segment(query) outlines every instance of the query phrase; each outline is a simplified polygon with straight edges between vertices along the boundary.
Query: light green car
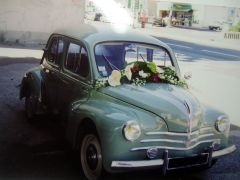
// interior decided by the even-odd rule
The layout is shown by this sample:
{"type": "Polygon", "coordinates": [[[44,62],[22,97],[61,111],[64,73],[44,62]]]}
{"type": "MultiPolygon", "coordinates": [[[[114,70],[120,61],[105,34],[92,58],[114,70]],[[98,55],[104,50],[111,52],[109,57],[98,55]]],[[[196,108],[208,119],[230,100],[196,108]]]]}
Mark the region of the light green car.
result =
{"type": "Polygon", "coordinates": [[[26,113],[29,120],[34,121],[40,113],[50,112],[56,114],[60,114],[62,123],[66,129],[66,137],[74,149],[78,150],[81,164],[85,176],[89,179],[96,179],[101,176],[103,170],[111,173],[120,172],[144,168],[160,168],[163,174],[170,170],[198,166],[211,167],[217,158],[235,151],[235,145],[229,146],[228,143],[230,124],[228,117],[223,113],[211,107],[202,105],[187,89],[187,83],[181,79],[179,67],[173,52],[167,45],[155,38],[131,32],[123,33],[117,33],[110,31],[98,31],[91,27],[84,27],[79,30],[62,30],[51,35],[46,46],[40,65],[28,71],[22,79],[20,94],[20,98],[25,98],[26,113]]]}

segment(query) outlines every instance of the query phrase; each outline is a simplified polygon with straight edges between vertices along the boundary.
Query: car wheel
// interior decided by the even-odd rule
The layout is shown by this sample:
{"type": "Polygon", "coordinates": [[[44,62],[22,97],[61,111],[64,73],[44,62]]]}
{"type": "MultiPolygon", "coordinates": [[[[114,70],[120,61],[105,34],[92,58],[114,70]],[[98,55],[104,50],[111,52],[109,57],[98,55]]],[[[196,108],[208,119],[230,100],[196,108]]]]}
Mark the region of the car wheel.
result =
{"type": "Polygon", "coordinates": [[[81,141],[80,156],[82,169],[85,175],[89,180],[93,180],[97,179],[101,176],[103,168],[102,165],[102,155],[101,146],[98,137],[94,134],[96,133],[86,133],[83,138],[82,143],[81,141]]]}
{"type": "Polygon", "coordinates": [[[25,98],[25,109],[26,115],[28,120],[32,120],[36,118],[37,102],[38,104],[37,100],[36,96],[35,98],[34,96],[31,91],[25,98]]]}

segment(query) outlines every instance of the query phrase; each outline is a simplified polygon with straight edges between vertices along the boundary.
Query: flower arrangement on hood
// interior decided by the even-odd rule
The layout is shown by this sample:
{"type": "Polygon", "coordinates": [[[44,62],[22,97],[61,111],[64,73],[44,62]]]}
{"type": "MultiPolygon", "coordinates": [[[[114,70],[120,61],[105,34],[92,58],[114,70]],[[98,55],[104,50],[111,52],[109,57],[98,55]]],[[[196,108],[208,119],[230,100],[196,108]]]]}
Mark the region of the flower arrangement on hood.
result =
{"type": "Polygon", "coordinates": [[[109,86],[117,86],[122,84],[123,83],[129,83],[134,84],[138,86],[144,85],[147,83],[167,83],[180,86],[185,88],[189,87],[188,86],[185,80],[182,80],[178,77],[174,67],[170,66],[159,67],[153,62],[148,62],[137,61],[130,63],[128,63],[124,70],[119,71],[117,70],[113,70],[111,75],[107,78],[100,79],[96,81],[95,88],[98,89],[102,87],[109,86]]]}

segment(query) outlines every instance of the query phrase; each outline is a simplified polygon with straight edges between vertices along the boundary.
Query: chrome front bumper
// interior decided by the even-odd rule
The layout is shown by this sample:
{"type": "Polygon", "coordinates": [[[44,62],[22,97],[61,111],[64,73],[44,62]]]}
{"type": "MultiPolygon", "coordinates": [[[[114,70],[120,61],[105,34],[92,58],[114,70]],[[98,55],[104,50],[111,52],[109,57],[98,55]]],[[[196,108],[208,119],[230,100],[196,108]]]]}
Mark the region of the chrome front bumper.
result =
{"type": "MultiPolygon", "coordinates": [[[[168,166],[166,165],[168,162],[168,158],[166,154],[163,158],[163,159],[150,160],[132,161],[112,161],[111,167],[114,168],[134,168],[151,167],[164,166],[164,167],[168,166]]],[[[214,158],[215,158],[229,154],[235,151],[236,150],[236,146],[234,145],[231,146],[226,148],[218,151],[212,151],[209,155],[208,159],[210,162],[211,165],[211,159],[214,158]]],[[[165,170],[166,172],[166,169],[165,170]]]]}

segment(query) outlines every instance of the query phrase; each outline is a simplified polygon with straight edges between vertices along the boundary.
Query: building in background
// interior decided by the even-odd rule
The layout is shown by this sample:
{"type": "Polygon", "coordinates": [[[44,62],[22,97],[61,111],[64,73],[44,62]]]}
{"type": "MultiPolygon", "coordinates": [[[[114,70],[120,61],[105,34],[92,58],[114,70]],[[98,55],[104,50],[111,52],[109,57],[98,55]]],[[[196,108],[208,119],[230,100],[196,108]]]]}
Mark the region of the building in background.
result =
{"type": "MultiPolygon", "coordinates": [[[[149,23],[153,22],[154,18],[158,18],[159,19],[164,18],[166,22],[167,20],[169,25],[191,27],[205,28],[214,25],[218,25],[226,29],[231,25],[235,24],[240,21],[240,0],[183,0],[113,0],[129,12],[135,22],[140,21],[141,17],[146,16],[149,23]]],[[[95,4],[90,0],[86,0],[86,14],[89,18],[87,19],[94,19],[94,14],[102,11],[93,5],[95,4]]],[[[103,15],[102,21],[106,21],[103,15]]]]}
{"type": "Polygon", "coordinates": [[[183,26],[204,27],[208,27],[212,25],[219,25],[226,28],[231,25],[235,24],[240,21],[240,0],[210,0],[212,1],[204,0],[156,0],[155,2],[157,8],[150,10],[155,12],[155,16],[161,18],[168,17],[172,25],[183,26]]]}
{"type": "Polygon", "coordinates": [[[45,43],[50,33],[64,26],[80,26],[84,22],[84,18],[85,0],[20,0],[0,0],[0,42],[14,42],[22,44],[29,43],[45,43]]]}

